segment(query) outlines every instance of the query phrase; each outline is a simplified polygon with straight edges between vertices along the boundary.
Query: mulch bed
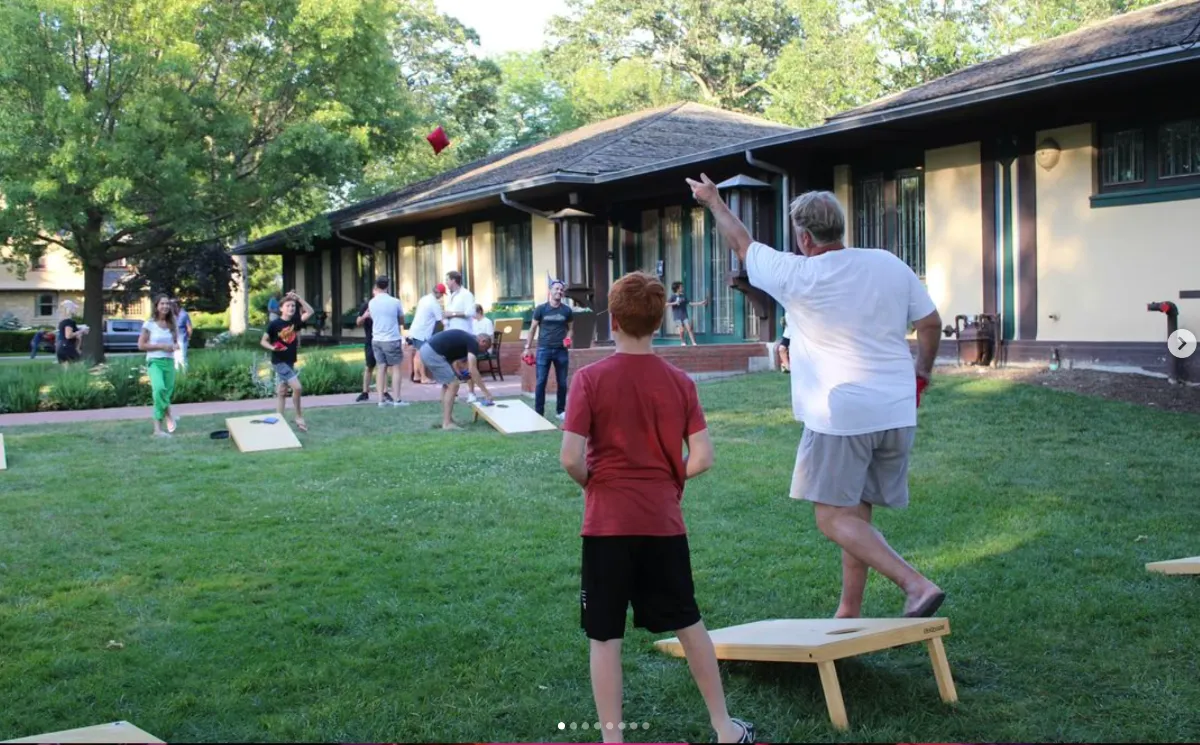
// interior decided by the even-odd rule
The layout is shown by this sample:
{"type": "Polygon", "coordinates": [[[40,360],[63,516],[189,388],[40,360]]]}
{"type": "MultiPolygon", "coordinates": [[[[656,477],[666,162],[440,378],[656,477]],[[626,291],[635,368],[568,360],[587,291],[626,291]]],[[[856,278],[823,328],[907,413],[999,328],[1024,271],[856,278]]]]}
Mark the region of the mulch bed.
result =
{"type": "Polygon", "coordinates": [[[1131,373],[1118,373],[1089,370],[1060,370],[1052,372],[1045,368],[990,368],[939,366],[935,368],[935,376],[944,374],[965,375],[1015,381],[1080,394],[1133,403],[1168,411],[1200,414],[1200,385],[1172,384],[1161,378],[1131,373]]]}

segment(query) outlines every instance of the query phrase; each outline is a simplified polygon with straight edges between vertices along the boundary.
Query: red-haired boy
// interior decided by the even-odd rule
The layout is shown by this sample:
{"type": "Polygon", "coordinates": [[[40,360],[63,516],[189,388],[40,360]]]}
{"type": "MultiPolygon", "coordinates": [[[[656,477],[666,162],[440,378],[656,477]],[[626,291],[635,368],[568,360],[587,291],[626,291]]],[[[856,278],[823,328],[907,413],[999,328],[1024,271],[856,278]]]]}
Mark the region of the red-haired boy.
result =
{"type": "Polygon", "coordinates": [[[632,273],[616,281],[609,294],[609,313],[616,354],[579,370],[571,384],[561,452],[561,464],[586,493],[582,532],[581,624],[590,642],[590,663],[593,692],[605,743],[623,741],[621,646],[629,604],[634,608],[634,625],[654,633],[676,633],[683,647],[692,673],[706,703],[719,742],[754,742],[754,726],[729,716],[714,648],[695,601],[688,543],[681,507],[685,482],[707,471],[713,463],[713,448],[694,382],[682,371],[653,354],[652,337],[660,327],[666,307],[666,288],[652,274],[632,273]]]}

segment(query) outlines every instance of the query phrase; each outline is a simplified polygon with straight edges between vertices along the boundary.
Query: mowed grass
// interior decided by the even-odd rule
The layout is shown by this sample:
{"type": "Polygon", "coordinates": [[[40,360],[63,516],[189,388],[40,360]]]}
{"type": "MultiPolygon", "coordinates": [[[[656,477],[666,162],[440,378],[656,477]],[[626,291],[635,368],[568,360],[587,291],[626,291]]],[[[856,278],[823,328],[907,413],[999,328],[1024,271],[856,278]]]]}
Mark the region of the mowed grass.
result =
{"type": "MultiPolygon", "coordinates": [[[[560,471],[556,433],[503,437],[481,423],[460,434],[435,431],[437,408],[426,403],[402,410],[357,407],[312,410],[304,450],[247,455],[207,436],[221,419],[186,419],[173,441],[150,439],[145,422],[9,429],[5,434],[10,466],[0,482],[0,739],[124,719],[168,741],[597,741],[595,731],[558,730],[558,722],[594,722],[586,642],[578,628],[580,490],[560,471]]],[[[911,477],[913,506],[878,521],[896,548],[948,590],[946,646],[962,703],[942,705],[925,650],[920,645],[838,663],[852,730],[831,730],[815,667],[783,664],[722,663],[731,712],[756,722],[767,741],[1190,741],[1200,735],[1200,581],[1148,574],[1144,562],[1200,554],[1200,419],[1001,382],[942,377],[925,399],[911,477]]],[[[810,507],[786,498],[800,428],[791,420],[786,376],[761,375],[699,386],[718,450],[715,469],[689,486],[685,501],[699,602],[710,628],[780,617],[823,617],[833,613],[839,590],[839,554],[813,527],[810,507]]],[[[625,643],[626,719],[651,726],[626,735],[635,741],[710,741],[706,712],[684,662],[653,651],[654,636],[631,629],[625,643]]],[[[868,589],[868,615],[897,615],[903,598],[884,578],[874,576],[868,589]]]]}

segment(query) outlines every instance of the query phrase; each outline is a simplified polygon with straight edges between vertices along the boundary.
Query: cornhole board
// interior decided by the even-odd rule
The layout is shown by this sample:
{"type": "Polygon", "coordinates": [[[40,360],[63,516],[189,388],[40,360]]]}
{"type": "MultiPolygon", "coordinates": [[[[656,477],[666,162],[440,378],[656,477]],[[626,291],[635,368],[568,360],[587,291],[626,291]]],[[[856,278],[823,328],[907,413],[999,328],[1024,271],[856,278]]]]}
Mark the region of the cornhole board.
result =
{"type": "Polygon", "coordinates": [[[529,406],[519,399],[496,400],[493,406],[485,407],[478,403],[472,404],[474,411],[473,423],[482,417],[497,430],[504,434],[515,434],[542,431],[557,431],[557,427],[539,415],[529,406]]]}
{"type": "Polygon", "coordinates": [[[18,739],[3,741],[7,743],[125,743],[131,744],[148,743],[163,743],[165,742],[125,721],[119,721],[113,723],[57,732],[18,739]]]}
{"type": "Polygon", "coordinates": [[[1157,572],[1170,575],[1200,575],[1200,556],[1148,563],[1146,565],[1147,570],[1153,572],[1157,572]]]}
{"type": "Polygon", "coordinates": [[[244,453],[300,448],[302,445],[284,418],[273,424],[260,423],[266,418],[277,415],[271,414],[260,414],[260,415],[226,419],[226,427],[239,450],[244,453]]]}
{"type": "MultiPolygon", "coordinates": [[[[941,637],[949,635],[949,621],[944,618],[886,618],[882,619],[779,619],[762,621],[710,631],[718,660],[789,662],[817,664],[830,718],[835,728],[845,731],[849,725],[835,666],[837,660],[921,642],[928,648],[941,699],[948,703],[958,702],[957,694],[941,637]]],[[[684,657],[682,646],[676,637],[656,642],[655,646],[661,651],[677,657],[684,657]]]]}
{"type": "Polygon", "coordinates": [[[4,439],[2,434],[0,434],[0,470],[6,470],[7,468],[5,447],[4,444],[4,439]]]}

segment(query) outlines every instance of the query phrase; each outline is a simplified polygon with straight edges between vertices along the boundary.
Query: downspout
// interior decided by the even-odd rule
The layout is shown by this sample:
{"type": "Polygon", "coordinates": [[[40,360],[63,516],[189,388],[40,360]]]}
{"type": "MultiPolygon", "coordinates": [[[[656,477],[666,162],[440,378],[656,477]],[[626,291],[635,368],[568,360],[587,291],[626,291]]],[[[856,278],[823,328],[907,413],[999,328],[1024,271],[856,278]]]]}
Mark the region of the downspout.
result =
{"type": "Polygon", "coordinates": [[[790,192],[790,178],[787,170],[775,165],[756,159],[751,150],[746,150],[745,155],[747,163],[752,166],[766,171],[782,175],[780,222],[782,233],[782,250],[792,254],[792,237],[789,222],[788,212],[790,192]]]}
{"type": "Polygon", "coordinates": [[[502,203],[510,207],[526,213],[532,215],[548,219],[550,214],[549,212],[539,210],[514,201],[510,199],[507,194],[502,192],[500,196],[502,203]]]}

